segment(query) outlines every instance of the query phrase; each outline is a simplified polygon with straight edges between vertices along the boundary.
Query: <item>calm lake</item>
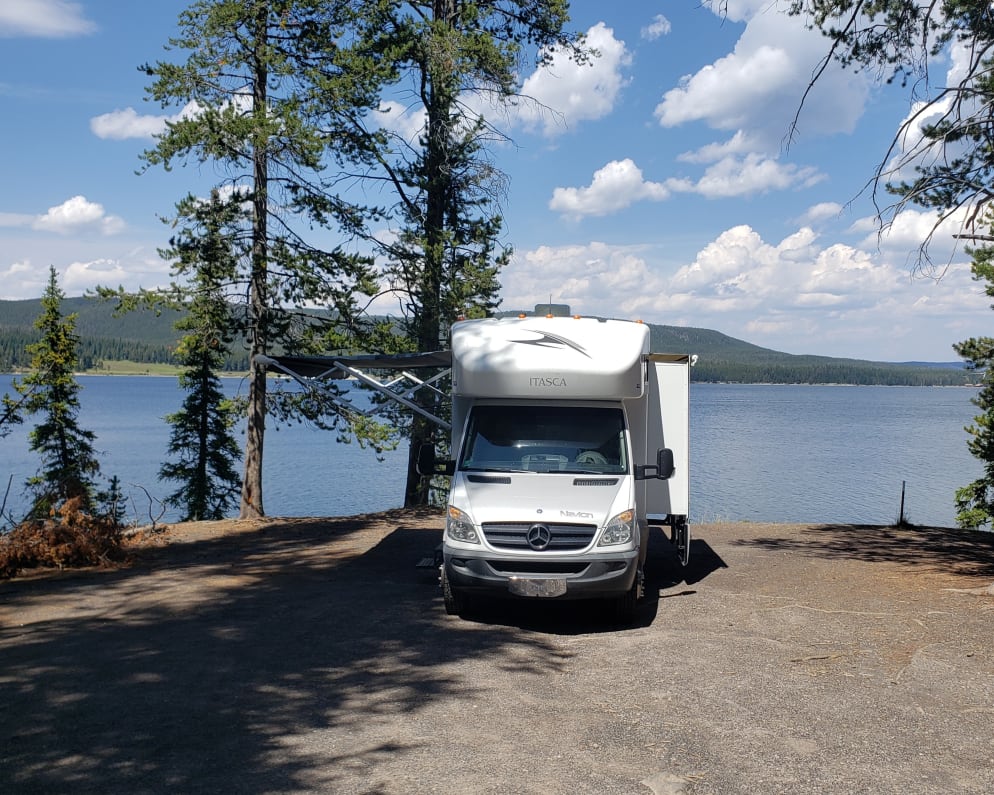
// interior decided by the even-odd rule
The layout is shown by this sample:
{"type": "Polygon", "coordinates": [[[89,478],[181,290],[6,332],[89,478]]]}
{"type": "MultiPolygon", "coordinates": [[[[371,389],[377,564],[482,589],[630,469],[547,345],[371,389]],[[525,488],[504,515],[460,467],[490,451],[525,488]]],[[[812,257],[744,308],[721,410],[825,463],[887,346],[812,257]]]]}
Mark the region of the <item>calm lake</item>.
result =
{"type": "MultiPolygon", "coordinates": [[[[905,519],[916,524],[954,527],[953,494],[957,488],[979,477],[982,467],[967,451],[964,428],[978,410],[971,403],[975,388],[792,386],[693,384],[691,388],[691,519],[695,522],[721,521],[891,523],[899,517],[902,483],[906,482],[905,519]]],[[[264,500],[267,513],[274,516],[328,516],[377,511],[402,505],[407,448],[387,453],[381,463],[372,451],[336,443],[334,434],[299,426],[267,429],[264,465],[264,500]]],[[[150,502],[141,487],[160,500],[175,487],[156,478],[170,432],[162,417],[178,409],[183,396],[174,377],[81,376],[81,427],[96,432],[103,477],[118,476],[131,500],[128,519],[148,523],[150,502]]],[[[22,483],[39,468],[27,445],[28,422],[0,441],[0,500],[12,475],[13,481],[6,505],[15,515],[24,508],[22,483]]],[[[232,394],[248,388],[239,379],[228,379],[225,386],[232,394]]],[[[10,375],[0,375],[0,394],[12,391],[10,375]]]]}

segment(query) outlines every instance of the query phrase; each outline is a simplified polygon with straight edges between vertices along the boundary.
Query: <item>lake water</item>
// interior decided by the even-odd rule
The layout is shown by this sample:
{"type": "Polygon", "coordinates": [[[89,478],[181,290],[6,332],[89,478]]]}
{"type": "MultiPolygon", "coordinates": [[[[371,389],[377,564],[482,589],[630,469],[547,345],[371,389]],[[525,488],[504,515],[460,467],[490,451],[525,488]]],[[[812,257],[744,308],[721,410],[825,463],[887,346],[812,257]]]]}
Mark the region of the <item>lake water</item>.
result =
{"type": "MultiPolygon", "coordinates": [[[[905,519],[916,524],[954,527],[954,490],[980,476],[982,465],[968,453],[964,428],[978,410],[969,402],[977,390],[962,388],[796,386],[692,384],[691,391],[691,518],[693,522],[729,520],[890,524],[899,517],[902,482],[906,482],[905,519]]],[[[381,463],[372,451],[336,443],[334,433],[298,426],[267,429],[264,465],[264,504],[272,516],[348,515],[402,506],[407,456],[406,448],[387,453],[381,463]]],[[[141,487],[160,500],[176,486],[155,478],[171,431],[162,418],[178,409],[183,395],[173,377],[82,376],[80,426],[96,433],[103,477],[118,476],[131,500],[129,519],[149,522],[149,501],[141,487]]],[[[24,508],[22,484],[39,466],[26,444],[31,420],[0,441],[0,500],[11,475],[14,479],[7,505],[16,514],[24,508]]],[[[226,379],[226,389],[233,394],[248,388],[240,380],[226,379]]],[[[10,391],[11,376],[0,375],[0,394],[10,391]]]]}

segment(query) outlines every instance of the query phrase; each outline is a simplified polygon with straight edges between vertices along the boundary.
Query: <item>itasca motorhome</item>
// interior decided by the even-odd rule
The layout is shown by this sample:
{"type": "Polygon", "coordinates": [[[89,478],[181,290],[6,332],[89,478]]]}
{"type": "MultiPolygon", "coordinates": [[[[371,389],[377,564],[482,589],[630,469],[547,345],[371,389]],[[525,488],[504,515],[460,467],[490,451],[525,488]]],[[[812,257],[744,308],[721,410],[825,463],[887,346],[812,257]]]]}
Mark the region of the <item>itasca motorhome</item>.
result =
{"type": "Polygon", "coordinates": [[[478,595],[530,599],[599,599],[612,601],[619,619],[632,619],[642,592],[650,526],[665,525],[684,565],[689,553],[689,355],[650,353],[650,328],[642,323],[590,318],[524,316],[460,321],[451,326],[451,350],[393,357],[375,356],[265,359],[271,370],[289,374],[312,386],[326,378],[357,378],[450,430],[452,460],[437,461],[433,448],[422,449],[418,466],[421,473],[451,475],[440,563],[440,581],[447,612],[463,615],[478,595]],[[413,394],[426,387],[439,399],[445,397],[438,386],[447,369],[424,382],[411,373],[416,368],[451,368],[451,422],[432,413],[413,394]],[[403,374],[384,383],[368,373],[388,368],[403,374]]]}
{"type": "Polygon", "coordinates": [[[650,525],[668,524],[684,564],[689,550],[689,464],[688,400],[690,356],[649,353],[650,328],[642,323],[574,317],[521,317],[457,322],[452,328],[452,366],[451,481],[442,551],[441,584],[447,611],[462,614],[475,595],[568,599],[600,598],[614,600],[619,618],[631,618],[642,589],[650,525]]]}

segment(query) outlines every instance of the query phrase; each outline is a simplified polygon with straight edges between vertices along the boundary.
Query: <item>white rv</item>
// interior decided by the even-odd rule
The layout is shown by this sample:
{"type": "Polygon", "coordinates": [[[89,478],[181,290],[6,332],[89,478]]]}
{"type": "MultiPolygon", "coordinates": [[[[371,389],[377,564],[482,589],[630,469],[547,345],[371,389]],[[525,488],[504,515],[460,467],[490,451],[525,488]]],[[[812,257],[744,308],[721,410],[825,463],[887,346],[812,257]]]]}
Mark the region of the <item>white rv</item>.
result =
{"type": "MultiPolygon", "coordinates": [[[[447,611],[462,614],[476,595],[566,599],[613,599],[620,618],[631,618],[642,589],[650,525],[668,524],[684,564],[689,551],[689,443],[688,418],[689,356],[653,354],[649,351],[650,329],[642,323],[587,318],[524,317],[461,321],[451,328],[452,403],[451,448],[454,458],[444,470],[452,475],[442,551],[441,584],[447,611]]],[[[430,452],[423,458],[423,468],[435,470],[430,452]]]]}
{"type": "Polygon", "coordinates": [[[264,358],[265,365],[319,390],[323,378],[356,378],[451,431],[451,460],[437,463],[435,450],[427,446],[418,457],[420,473],[451,475],[440,564],[440,580],[447,612],[463,614],[477,595],[532,599],[605,599],[613,602],[620,619],[632,618],[642,592],[650,526],[665,525],[684,565],[689,555],[689,371],[693,356],[650,353],[650,328],[642,323],[590,318],[523,316],[512,318],[459,321],[451,329],[451,350],[393,356],[264,358]],[[451,422],[425,407],[446,397],[437,385],[451,371],[451,422]],[[384,383],[368,373],[385,369],[402,374],[384,383]],[[431,368],[437,374],[424,382],[412,373],[419,368],[431,368]],[[432,400],[415,399],[421,388],[433,393],[432,400]]]}

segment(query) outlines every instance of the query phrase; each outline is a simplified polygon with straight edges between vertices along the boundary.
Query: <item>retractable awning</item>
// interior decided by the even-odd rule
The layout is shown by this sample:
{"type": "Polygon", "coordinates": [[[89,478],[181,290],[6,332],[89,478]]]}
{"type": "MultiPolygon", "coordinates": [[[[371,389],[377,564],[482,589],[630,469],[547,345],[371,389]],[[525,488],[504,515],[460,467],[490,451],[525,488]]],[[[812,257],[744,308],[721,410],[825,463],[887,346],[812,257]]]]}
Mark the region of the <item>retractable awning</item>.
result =
{"type": "Polygon", "coordinates": [[[321,381],[351,378],[363,383],[448,430],[452,427],[449,422],[433,414],[412,399],[420,389],[426,389],[445,400],[449,396],[434,385],[451,372],[451,351],[447,351],[387,355],[375,354],[352,356],[317,356],[311,357],[289,356],[257,356],[255,361],[269,371],[291,377],[304,386],[347,406],[351,410],[367,415],[371,413],[357,407],[321,386],[321,381]],[[426,380],[409,371],[431,368],[442,370],[426,380]],[[399,372],[396,376],[386,379],[371,373],[384,371],[399,372]]]}

